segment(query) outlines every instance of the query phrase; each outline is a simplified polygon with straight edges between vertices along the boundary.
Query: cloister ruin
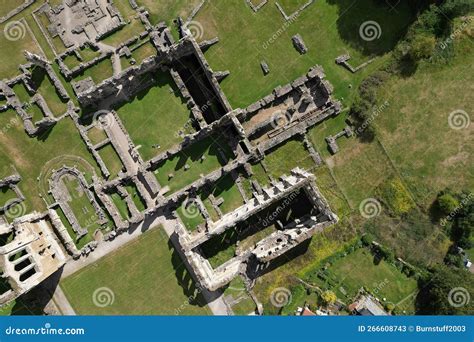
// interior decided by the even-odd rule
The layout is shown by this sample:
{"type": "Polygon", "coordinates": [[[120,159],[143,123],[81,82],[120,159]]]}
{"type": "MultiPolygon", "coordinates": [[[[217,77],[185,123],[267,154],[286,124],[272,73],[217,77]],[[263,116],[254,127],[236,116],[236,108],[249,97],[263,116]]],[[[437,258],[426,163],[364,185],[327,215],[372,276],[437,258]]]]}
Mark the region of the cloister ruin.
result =
{"type": "MultiPolygon", "coordinates": [[[[341,104],[332,98],[332,87],[325,77],[322,67],[316,65],[303,75],[290,83],[275,88],[271,93],[245,108],[232,108],[219,83],[230,73],[212,70],[202,51],[219,42],[218,38],[198,43],[188,28],[189,19],[184,22],[180,19],[180,38],[177,42],[165,24],[151,25],[145,9],[129,1],[147,30],[113,48],[104,45],[100,40],[124,25],[123,19],[111,0],[68,0],[56,7],[45,4],[36,14],[45,14],[50,22],[48,27],[39,26],[61,39],[67,48],[65,52],[56,55],[60,73],[68,80],[106,59],[128,55],[144,38],[153,44],[156,54],[124,69],[113,62],[115,75],[97,84],[89,77],[71,83],[78,103],[73,102],[46,57],[25,51],[28,63],[21,66],[22,74],[12,79],[0,81],[0,95],[6,99],[6,108],[14,109],[23,122],[25,130],[30,136],[37,136],[66,117],[71,118],[88,150],[97,162],[103,176],[94,175],[91,182],[77,168],[65,165],[52,171],[49,181],[49,194],[55,199],[46,212],[29,214],[10,222],[0,222],[2,234],[14,234],[14,239],[0,248],[2,275],[12,286],[12,291],[0,298],[2,303],[32,288],[64,265],[71,258],[87,257],[96,248],[160,212],[178,218],[176,211],[183,201],[194,200],[207,222],[192,234],[181,222],[174,228],[181,248],[199,283],[208,290],[216,290],[227,284],[237,275],[243,275],[251,289],[255,268],[263,268],[272,260],[287,252],[339,220],[332,211],[317,186],[317,180],[310,170],[294,169],[289,174],[273,180],[267,188],[252,179],[253,196],[243,195],[245,203],[229,213],[220,213],[218,221],[211,220],[197,193],[226,175],[232,175],[240,188],[241,174],[251,176],[251,164],[259,161],[274,148],[295,137],[302,139],[316,165],[322,164],[320,155],[305,135],[308,129],[341,112],[341,104]],[[157,70],[168,71],[191,113],[190,123],[197,132],[190,134],[181,133],[182,142],[148,160],[143,159],[114,108],[153,84],[152,73],[157,70]],[[158,166],[190,147],[212,137],[217,132],[223,132],[231,151],[230,156],[218,149],[219,158],[225,161],[223,166],[177,190],[159,182],[154,174],[158,166]],[[239,251],[236,256],[216,269],[212,269],[201,248],[214,237],[236,226],[256,232],[271,224],[254,218],[268,210],[275,232],[239,251]],[[80,189],[95,210],[99,226],[109,216],[115,228],[106,232],[101,240],[91,242],[79,249],[56,213],[59,207],[77,237],[87,234],[68,204],[69,193],[61,182],[69,177],[78,180],[80,189]],[[53,114],[41,95],[37,93],[31,76],[37,68],[50,79],[61,99],[67,102],[67,111],[59,116],[53,114]],[[19,83],[23,84],[45,116],[35,123],[25,109],[28,104],[23,103],[12,88],[19,83]],[[105,145],[112,146],[123,167],[117,176],[112,174],[98,151],[105,145]],[[286,222],[278,213],[293,202],[304,205],[305,210],[286,222]],[[135,187],[145,206],[145,210],[139,210],[125,187],[131,184],[135,187]],[[110,195],[117,194],[125,203],[130,216],[124,219],[110,195]],[[100,53],[90,61],[83,61],[80,50],[86,46],[100,53]],[[95,128],[104,132],[103,140],[93,143],[88,134],[95,128]],[[70,69],[63,61],[72,54],[80,61],[79,66],[70,69]],[[27,251],[18,259],[10,261],[10,256],[21,251],[27,251]],[[16,266],[29,259],[30,265],[18,271],[16,266]],[[22,275],[31,269],[36,272],[26,280],[22,275]],[[80,117],[81,108],[87,108],[87,114],[80,117]],[[252,222],[250,227],[241,226],[246,222],[252,222]],[[75,20],[66,21],[73,13],[75,20]]],[[[296,49],[303,54],[308,50],[299,35],[293,39],[296,49]]],[[[0,181],[0,186],[13,186],[21,180],[15,175],[12,179],[0,181]]],[[[222,200],[211,197],[211,202],[218,212],[222,200]]],[[[269,73],[268,66],[262,65],[264,72],[269,73]]],[[[252,9],[256,12],[264,3],[252,9]]]]}

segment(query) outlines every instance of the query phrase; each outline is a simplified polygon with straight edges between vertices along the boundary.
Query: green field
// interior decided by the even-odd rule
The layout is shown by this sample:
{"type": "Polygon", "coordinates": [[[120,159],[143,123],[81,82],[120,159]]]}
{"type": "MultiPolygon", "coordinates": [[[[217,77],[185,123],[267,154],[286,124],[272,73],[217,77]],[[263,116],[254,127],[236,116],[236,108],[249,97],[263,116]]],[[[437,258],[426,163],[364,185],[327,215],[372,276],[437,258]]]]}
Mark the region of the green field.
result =
{"type": "Polygon", "coordinates": [[[406,2],[399,3],[396,11],[391,11],[387,4],[372,0],[348,1],[317,1],[306,9],[295,21],[288,25],[284,21],[273,0],[269,1],[256,15],[243,0],[209,1],[198,14],[195,19],[202,27],[202,40],[219,36],[219,43],[208,50],[206,56],[214,70],[230,70],[230,75],[221,84],[233,107],[244,107],[270,93],[276,86],[294,80],[316,64],[322,65],[335,88],[336,96],[345,98],[347,104],[359,83],[367,75],[384,59],[384,55],[393,48],[397,41],[402,36],[413,17],[406,2]],[[348,52],[353,57],[351,61],[355,66],[367,60],[373,55],[380,56],[380,60],[358,73],[352,74],[334,63],[335,57],[348,52]],[[379,40],[368,42],[362,40],[358,34],[360,25],[367,20],[374,20],[381,24],[382,34],[379,40]],[[300,55],[294,48],[290,38],[297,33],[301,34],[308,48],[308,54],[300,55]],[[260,65],[261,60],[266,60],[270,68],[270,73],[264,77],[260,65]],[[355,88],[349,89],[351,83],[355,88]]]}
{"type": "MultiPolygon", "coordinates": [[[[221,212],[225,215],[226,213],[230,212],[235,209],[244,204],[243,199],[241,195],[235,182],[230,174],[229,174],[216,181],[214,185],[211,189],[203,190],[200,196],[203,201],[211,203],[206,199],[212,194],[216,199],[221,198],[224,200],[220,207],[221,212]]],[[[215,211],[211,205],[208,209],[208,211],[215,211]]]]}
{"type": "Polygon", "coordinates": [[[324,289],[328,288],[335,292],[338,298],[349,304],[356,295],[358,291],[361,287],[365,287],[370,291],[385,304],[391,303],[396,305],[398,304],[397,310],[401,312],[405,310],[407,314],[413,314],[415,310],[414,305],[414,297],[418,289],[416,280],[408,277],[395,267],[383,260],[377,263],[376,259],[368,249],[360,248],[355,251],[331,264],[324,272],[327,275],[330,285],[317,277],[316,272],[308,274],[310,281],[324,289]]]}
{"type": "Polygon", "coordinates": [[[155,25],[164,20],[168,25],[168,26],[173,27],[173,20],[180,16],[184,20],[186,20],[187,16],[191,13],[192,9],[200,3],[200,0],[162,0],[158,1],[152,0],[138,0],[137,3],[141,6],[145,6],[148,10],[150,14],[150,19],[151,23],[155,25]]]}
{"type": "Polygon", "coordinates": [[[78,169],[85,172],[89,177],[93,171],[100,175],[100,170],[81,139],[71,119],[66,118],[57,123],[54,127],[37,138],[30,138],[24,131],[22,122],[12,110],[0,114],[0,127],[7,127],[0,136],[0,175],[5,176],[12,174],[12,166],[13,164],[22,178],[19,186],[26,198],[25,204],[28,213],[33,210],[44,211],[47,207],[38,194],[42,194],[48,199],[47,193],[48,187],[45,175],[50,175],[52,168],[57,169],[63,165],[72,166],[77,165],[78,169]]]}
{"type": "Polygon", "coordinates": [[[93,264],[86,267],[62,281],[60,285],[77,314],[102,315],[175,315],[178,311],[180,315],[205,315],[210,313],[203,300],[196,290],[196,285],[182,263],[181,258],[170,244],[166,235],[161,227],[156,227],[123,247],[93,264]],[[95,306],[92,298],[95,290],[106,287],[113,292],[114,299],[112,304],[104,307],[95,306]]]}
{"type": "Polygon", "coordinates": [[[169,73],[159,71],[152,76],[156,79],[156,84],[152,87],[138,93],[134,99],[118,108],[116,110],[136,146],[139,147],[139,151],[144,160],[148,160],[179,143],[183,139],[178,135],[179,131],[190,133],[194,131],[188,123],[190,119],[190,111],[187,107],[182,98],[176,95],[178,91],[169,73]],[[157,145],[161,147],[156,148],[157,145]]]}

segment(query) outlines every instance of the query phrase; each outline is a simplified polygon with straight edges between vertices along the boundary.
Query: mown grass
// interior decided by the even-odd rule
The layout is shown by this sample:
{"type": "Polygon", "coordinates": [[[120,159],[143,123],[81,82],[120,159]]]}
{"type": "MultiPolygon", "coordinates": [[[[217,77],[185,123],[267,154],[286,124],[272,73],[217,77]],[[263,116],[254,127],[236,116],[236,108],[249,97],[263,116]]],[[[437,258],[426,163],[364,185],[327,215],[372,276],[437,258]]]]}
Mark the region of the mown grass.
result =
{"type": "Polygon", "coordinates": [[[80,170],[90,175],[89,171],[82,168],[80,163],[67,161],[75,158],[83,160],[87,164],[99,175],[100,170],[81,139],[71,119],[67,118],[63,119],[48,131],[36,138],[30,138],[24,131],[22,121],[17,119],[17,114],[10,109],[0,115],[0,127],[7,127],[0,136],[0,174],[8,175],[12,173],[13,164],[22,178],[19,186],[26,198],[25,202],[27,211],[35,210],[42,211],[46,210],[46,204],[39,195],[44,192],[41,181],[36,180],[48,169],[47,163],[53,159],[58,160],[55,164],[57,169],[63,165],[72,166],[77,165],[80,170]]]}
{"type": "Polygon", "coordinates": [[[137,3],[142,6],[145,6],[148,10],[150,14],[150,19],[151,23],[155,25],[161,21],[165,21],[171,28],[173,25],[173,20],[180,16],[184,20],[186,20],[187,16],[192,12],[193,8],[199,4],[201,0],[163,0],[159,1],[151,0],[138,0],[137,3]]]}
{"type": "Polygon", "coordinates": [[[117,153],[113,147],[111,143],[109,143],[100,148],[98,152],[105,164],[110,173],[110,178],[114,178],[118,176],[119,173],[124,167],[117,153]]]}
{"type": "Polygon", "coordinates": [[[142,91],[131,101],[119,107],[116,110],[136,146],[139,146],[139,151],[144,160],[148,160],[160,153],[179,143],[182,139],[178,134],[180,131],[190,133],[194,131],[191,125],[188,124],[190,117],[190,111],[183,100],[180,96],[170,74],[159,71],[152,76],[157,80],[154,86],[142,91]]]}
{"type": "Polygon", "coordinates": [[[211,193],[216,199],[221,198],[224,200],[220,207],[223,214],[225,214],[237,208],[243,204],[243,199],[235,182],[230,174],[218,179],[212,188],[206,191],[202,191],[201,198],[204,202],[211,193]]]}
{"type": "Polygon", "coordinates": [[[156,177],[161,186],[168,186],[171,193],[188,185],[200,178],[202,175],[206,175],[226,164],[219,151],[220,149],[227,158],[232,158],[232,153],[229,146],[222,136],[212,135],[195,143],[189,147],[181,151],[176,155],[162,163],[155,172],[156,177]],[[191,168],[186,171],[186,164],[191,168]],[[172,179],[168,176],[172,174],[172,179]],[[201,156],[205,157],[204,161],[201,156]]]}
{"type": "Polygon", "coordinates": [[[300,14],[297,19],[288,25],[283,18],[272,0],[255,14],[244,1],[235,0],[231,1],[211,1],[206,3],[195,19],[203,28],[202,40],[219,36],[219,43],[206,52],[206,56],[214,70],[230,70],[231,74],[221,84],[233,107],[244,107],[266,95],[276,86],[293,80],[306,72],[312,65],[319,64],[323,66],[329,79],[335,87],[335,96],[345,98],[345,103],[349,104],[357,86],[384,58],[386,53],[391,50],[413,19],[407,3],[400,3],[397,7],[397,11],[391,11],[388,5],[372,0],[353,1],[339,0],[317,1],[300,14]],[[356,74],[352,74],[334,63],[335,57],[348,52],[353,57],[351,61],[357,65],[375,55],[380,56],[379,60],[356,74]],[[376,40],[369,42],[363,40],[359,35],[359,25],[368,20],[374,20],[380,23],[383,34],[376,40]],[[301,35],[308,48],[308,54],[300,55],[293,47],[291,37],[297,33],[301,35]],[[270,73],[264,77],[260,65],[261,60],[266,60],[270,68],[270,73]]]}
{"type": "Polygon", "coordinates": [[[210,313],[195,284],[176,251],[170,244],[166,235],[161,227],[156,227],[125,246],[63,280],[60,285],[77,314],[102,315],[171,315],[179,313],[181,315],[205,315],[210,313]],[[93,301],[94,291],[105,287],[113,291],[114,299],[110,305],[103,307],[96,306],[93,301]],[[117,282],[117,276],[122,280],[117,282]]]}

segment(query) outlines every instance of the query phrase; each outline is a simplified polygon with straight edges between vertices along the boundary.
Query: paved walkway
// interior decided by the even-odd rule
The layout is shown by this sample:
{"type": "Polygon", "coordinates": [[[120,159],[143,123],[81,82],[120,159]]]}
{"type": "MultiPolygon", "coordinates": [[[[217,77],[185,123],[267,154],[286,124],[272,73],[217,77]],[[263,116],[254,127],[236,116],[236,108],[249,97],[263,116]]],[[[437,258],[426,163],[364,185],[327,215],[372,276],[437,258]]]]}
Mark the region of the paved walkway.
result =
{"type": "Polygon", "coordinates": [[[58,284],[53,295],[53,300],[56,305],[59,309],[62,314],[70,316],[71,315],[76,315],[76,314],[62,290],[60,286],[58,284]]]}

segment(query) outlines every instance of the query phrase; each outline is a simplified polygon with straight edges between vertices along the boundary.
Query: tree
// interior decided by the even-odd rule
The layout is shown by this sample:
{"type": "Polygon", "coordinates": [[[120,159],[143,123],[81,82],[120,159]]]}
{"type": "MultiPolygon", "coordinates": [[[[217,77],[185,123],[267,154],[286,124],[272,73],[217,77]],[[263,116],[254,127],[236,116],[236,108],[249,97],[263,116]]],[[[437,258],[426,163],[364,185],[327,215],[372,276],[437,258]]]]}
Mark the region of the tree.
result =
{"type": "Polygon", "coordinates": [[[417,34],[412,40],[410,45],[410,49],[408,53],[410,57],[414,62],[419,61],[423,59],[427,59],[431,57],[436,45],[436,40],[434,35],[422,34],[417,34]]]}
{"type": "Polygon", "coordinates": [[[321,297],[323,301],[326,305],[332,304],[336,302],[337,298],[336,294],[333,291],[327,290],[328,291],[324,291],[321,295],[321,297]]]}
{"type": "Polygon", "coordinates": [[[459,205],[459,202],[452,194],[448,193],[444,193],[437,198],[438,205],[440,209],[444,215],[448,215],[454,212],[459,205]]]}
{"type": "Polygon", "coordinates": [[[419,284],[419,291],[416,302],[417,314],[430,315],[471,315],[474,309],[473,301],[471,299],[474,295],[474,275],[466,270],[451,269],[443,265],[434,268],[429,276],[422,279],[419,284]]]}

